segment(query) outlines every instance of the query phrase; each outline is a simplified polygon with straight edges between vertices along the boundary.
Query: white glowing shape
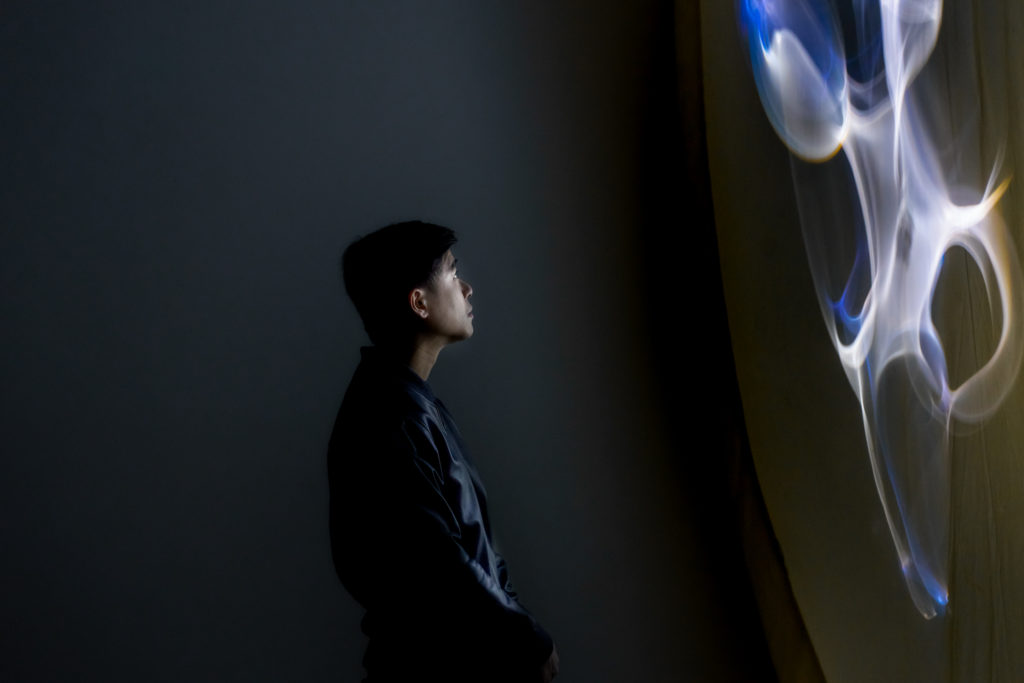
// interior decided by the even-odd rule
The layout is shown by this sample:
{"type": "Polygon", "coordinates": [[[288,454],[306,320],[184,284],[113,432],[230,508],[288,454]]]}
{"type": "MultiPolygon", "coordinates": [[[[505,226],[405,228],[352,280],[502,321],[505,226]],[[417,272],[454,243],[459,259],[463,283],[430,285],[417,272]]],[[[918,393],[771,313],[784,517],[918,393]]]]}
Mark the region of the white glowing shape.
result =
{"type": "Polygon", "coordinates": [[[770,89],[771,97],[778,103],[779,117],[777,129],[785,132],[785,141],[796,154],[810,160],[826,159],[835,154],[841,146],[846,129],[846,98],[835,96],[798,38],[789,30],[781,30],[774,33],[769,49],[764,52],[764,62],[766,74],[766,89],[770,89]]]}
{"type": "Polygon", "coordinates": [[[762,102],[774,129],[795,154],[809,160],[826,159],[835,154],[841,146],[846,127],[847,83],[838,24],[834,21],[823,21],[821,14],[806,0],[777,3],[760,0],[749,0],[760,24],[751,48],[751,57],[762,102]]]}
{"type": "MultiPolygon", "coordinates": [[[[866,92],[875,84],[843,80],[840,103],[801,44],[807,34],[820,54],[822,31],[805,0],[747,0],[745,8],[760,33],[752,38],[752,58],[762,103],[780,137],[796,154],[810,160],[825,159],[840,143],[851,168],[863,219],[871,282],[856,314],[857,327],[840,330],[835,305],[828,294],[830,255],[835,226],[802,216],[805,244],[826,326],[860,404],[873,474],[911,597],[921,614],[929,619],[942,611],[948,602],[949,434],[954,421],[978,422],[993,414],[1010,390],[1021,367],[1024,310],[1021,269],[1011,237],[994,209],[1008,182],[996,186],[997,164],[979,201],[966,206],[953,202],[938,160],[937,145],[954,142],[930,140],[920,119],[923,110],[908,90],[935,47],[942,13],[941,0],[880,0],[879,9],[886,94],[857,109],[849,92],[866,92]],[[962,246],[980,268],[991,305],[998,303],[1003,324],[994,355],[956,389],[949,385],[945,359],[930,312],[944,254],[953,246],[962,246]],[[797,21],[803,35],[788,31],[786,21],[797,21]],[[756,54],[767,36],[771,47],[756,54]]],[[[855,10],[864,14],[866,0],[854,0],[855,10]]],[[[824,200],[805,196],[806,206],[824,200]]],[[[843,54],[834,31],[835,53],[843,54]]]]}

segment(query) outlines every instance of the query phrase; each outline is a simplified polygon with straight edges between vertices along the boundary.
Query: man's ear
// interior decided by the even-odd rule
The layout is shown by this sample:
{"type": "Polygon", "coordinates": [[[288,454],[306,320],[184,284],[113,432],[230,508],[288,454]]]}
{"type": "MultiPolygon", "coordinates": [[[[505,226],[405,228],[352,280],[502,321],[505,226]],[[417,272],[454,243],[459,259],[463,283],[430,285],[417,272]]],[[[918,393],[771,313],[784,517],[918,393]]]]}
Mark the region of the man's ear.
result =
{"type": "Polygon", "coordinates": [[[428,317],[428,306],[426,296],[426,290],[422,288],[414,288],[409,294],[409,304],[414,313],[419,317],[425,319],[428,317]]]}

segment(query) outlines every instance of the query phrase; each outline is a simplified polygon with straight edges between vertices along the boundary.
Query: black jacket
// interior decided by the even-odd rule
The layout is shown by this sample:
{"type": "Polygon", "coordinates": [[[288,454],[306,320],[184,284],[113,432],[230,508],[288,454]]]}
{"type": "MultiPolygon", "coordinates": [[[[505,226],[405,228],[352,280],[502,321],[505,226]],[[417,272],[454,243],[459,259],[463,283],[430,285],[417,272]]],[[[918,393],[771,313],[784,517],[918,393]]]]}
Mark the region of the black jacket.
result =
{"type": "Polygon", "coordinates": [[[333,558],[342,584],[367,611],[362,626],[370,641],[364,661],[371,680],[423,680],[440,677],[447,681],[525,681],[536,677],[552,650],[552,640],[516,599],[505,562],[493,547],[483,486],[467,454],[452,417],[427,384],[410,369],[372,347],[366,348],[343,400],[329,444],[330,523],[333,558]]]}

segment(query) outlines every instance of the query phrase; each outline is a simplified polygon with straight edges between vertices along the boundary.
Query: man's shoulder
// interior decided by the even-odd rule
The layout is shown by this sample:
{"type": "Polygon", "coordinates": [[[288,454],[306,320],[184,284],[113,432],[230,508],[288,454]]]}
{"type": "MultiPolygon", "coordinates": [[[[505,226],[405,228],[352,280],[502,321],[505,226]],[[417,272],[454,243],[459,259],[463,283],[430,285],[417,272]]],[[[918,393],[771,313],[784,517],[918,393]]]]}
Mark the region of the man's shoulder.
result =
{"type": "Polygon", "coordinates": [[[331,436],[329,449],[332,457],[384,449],[417,451],[434,441],[440,420],[433,396],[415,382],[406,380],[401,374],[380,372],[371,365],[361,362],[351,381],[340,406],[331,436]]]}
{"type": "Polygon", "coordinates": [[[383,424],[397,427],[406,422],[422,423],[424,419],[435,415],[437,410],[432,396],[414,383],[399,375],[382,373],[362,362],[357,369],[346,391],[339,410],[339,420],[350,422],[353,426],[366,425],[379,426],[383,424]]]}

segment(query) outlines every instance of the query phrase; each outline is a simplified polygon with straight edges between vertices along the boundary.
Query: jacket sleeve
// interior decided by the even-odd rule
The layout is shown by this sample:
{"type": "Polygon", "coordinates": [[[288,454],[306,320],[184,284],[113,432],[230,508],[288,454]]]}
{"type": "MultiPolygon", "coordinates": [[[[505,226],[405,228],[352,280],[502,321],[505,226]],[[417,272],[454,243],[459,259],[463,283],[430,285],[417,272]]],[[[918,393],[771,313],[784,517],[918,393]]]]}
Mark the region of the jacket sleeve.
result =
{"type": "Polygon", "coordinates": [[[496,560],[501,586],[505,593],[514,599],[518,598],[517,592],[512,584],[507,564],[503,556],[496,552],[496,560]]]}
{"type": "Polygon", "coordinates": [[[465,619],[465,632],[481,639],[499,660],[505,660],[510,667],[539,668],[551,654],[553,645],[551,637],[505,588],[509,579],[503,559],[499,564],[501,585],[472,558],[459,543],[461,532],[458,515],[454,512],[444,496],[442,470],[438,453],[433,441],[418,422],[406,422],[390,444],[395,459],[389,458],[395,469],[390,477],[395,484],[395,499],[388,502],[394,512],[384,518],[388,534],[396,541],[388,546],[401,552],[401,557],[392,556],[388,561],[409,567],[418,580],[409,595],[402,596],[400,590],[394,597],[413,601],[428,614],[446,615],[446,619],[465,619]]]}

